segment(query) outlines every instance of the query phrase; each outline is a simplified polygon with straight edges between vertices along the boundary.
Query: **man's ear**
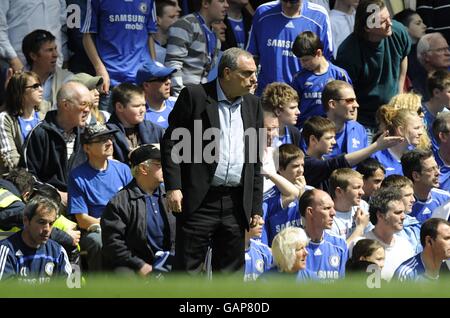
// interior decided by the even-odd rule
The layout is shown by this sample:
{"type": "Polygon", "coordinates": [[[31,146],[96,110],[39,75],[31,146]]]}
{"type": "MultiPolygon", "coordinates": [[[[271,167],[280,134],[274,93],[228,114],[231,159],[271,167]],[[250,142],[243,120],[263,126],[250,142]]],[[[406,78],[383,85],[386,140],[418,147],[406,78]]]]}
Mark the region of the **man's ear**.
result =
{"type": "Polygon", "coordinates": [[[125,109],[125,107],[122,103],[118,102],[116,102],[115,107],[116,108],[114,108],[116,112],[122,113],[125,109]]]}
{"type": "Polygon", "coordinates": [[[419,179],[420,179],[420,173],[416,171],[412,171],[412,180],[413,182],[419,179]]]}

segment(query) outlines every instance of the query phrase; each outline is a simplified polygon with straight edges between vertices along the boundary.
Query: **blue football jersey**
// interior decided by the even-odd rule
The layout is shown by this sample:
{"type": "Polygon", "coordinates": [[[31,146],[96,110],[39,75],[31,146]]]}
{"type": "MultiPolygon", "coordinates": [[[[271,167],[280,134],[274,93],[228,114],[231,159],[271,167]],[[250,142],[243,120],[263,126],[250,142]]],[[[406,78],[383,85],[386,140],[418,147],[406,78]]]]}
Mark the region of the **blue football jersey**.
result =
{"type": "Polygon", "coordinates": [[[396,270],[394,274],[394,279],[401,281],[415,281],[428,280],[423,276],[425,272],[425,267],[422,260],[421,252],[402,263],[396,270]]]}
{"type": "Polygon", "coordinates": [[[376,159],[382,164],[385,169],[385,175],[386,177],[393,174],[403,175],[402,165],[401,164],[400,159],[395,158],[389,150],[390,149],[386,149],[378,151],[371,156],[376,159]]]}
{"type": "Polygon", "coordinates": [[[331,153],[327,154],[324,158],[333,158],[343,153],[348,154],[362,149],[368,146],[368,142],[367,135],[365,128],[359,122],[352,120],[346,122],[342,130],[335,135],[336,143],[331,153]]]}
{"type": "Polygon", "coordinates": [[[165,102],[165,106],[163,110],[161,111],[155,111],[149,107],[147,105],[147,108],[144,119],[152,122],[164,128],[168,128],[168,118],[170,113],[175,105],[176,99],[175,97],[169,97],[165,102]]]}
{"type": "Polygon", "coordinates": [[[345,266],[348,256],[348,249],[345,240],[339,237],[330,234],[324,231],[322,242],[316,243],[310,241],[307,247],[308,254],[307,259],[307,264],[306,268],[311,271],[315,272],[320,280],[333,280],[340,279],[345,277],[345,266]]]}
{"type": "Polygon", "coordinates": [[[51,278],[58,275],[67,277],[71,274],[72,270],[67,254],[63,247],[56,242],[50,239],[44,244],[37,249],[32,248],[25,244],[22,238],[22,230],[0,242],[0,281],[10,278],[16,278],[20,281],[29,284],[40,284],[50,282],[51,278]]]}
{"type": "Polygon", "coordinates": [[[263,211],[264,209],[263,215],[265,223],[261,240],[270,247],[274,238],[279,232],[288,227],[292,226],[301,227],[301,220],[298,208],[298,200],[291,202],[288,206],[284,208],[281,205],[282,195],[277,187],[274,187],[265,194],[264,198],[263,211]]]}
{"type": "Polygon", "coordinates": [[[429,218],[430,218],[434,210],[445,203],[450,200],[450,192],[434,188],[430,192],[428,199],[425,201],[421,201],[416,198],[416,202],[413,205],[412,209],[411,216],[413,216],[422,224],[429,218]]]}
{"type": "Polygon", "coordinates": [[[326,72],[321,74],[317,74],[303,68],[299,73],[295,74],[291,85],[298,93],[300,100],[300,114],[297,121],[297,127],[300,129],[303,125],[304,121],[313,116],[325,116],[325,112],[321,100],[323,90],[329,81],[337,80],[341,80],[352,84],[347,72],[343,69],[334,65],[329,61],[329,66],[326,72]]]}
{"type": "Polygon", "coordinates": [[[244,281],[253,281],[257,279],[261,274],[271,269],[273,264],[273,260],[271,251],[269,247],[265,244],[259,241],[250,238],[250,244],[249,249],[245,251],[245,272],[244,281]]]}
{"type": "Polygon", "coordinates": [[[327,59],[332,58],[332,36],[329,18],[326,9],[319,5],[306,1],[302,1],[301,16],[291,18],[286,16],[282,12],[280,2],[276,3],[272,2],[259,6],[254,15],[247,48],[250,53],[259,57],[260,71],[258,77],[258,85],[256,93],[259,96],[267,85],[273,82],[280,82],[291,83],[294,74],[300,71],[301,67],[297,58],[292,51],[292,47],[295,39],[299,33],[306,31],[311,31],[317,34],[324,45],[324,54],[327,59]]]}
{"type": "Polygon", "coordinates": [[[154,0],[126,1],[94,0],[89,0],[87,6],[86,17],[81,32],[84,33],[92,33],[96,34],[94,39],[98,53],[109,74],[112,87],[124,82],[134,83],[137,71],[140,67],[151,59],[148,46],[148,41],[149,33],[156,33],[157,29],[156,24],[156,11],[154,5],[154,0]]]}

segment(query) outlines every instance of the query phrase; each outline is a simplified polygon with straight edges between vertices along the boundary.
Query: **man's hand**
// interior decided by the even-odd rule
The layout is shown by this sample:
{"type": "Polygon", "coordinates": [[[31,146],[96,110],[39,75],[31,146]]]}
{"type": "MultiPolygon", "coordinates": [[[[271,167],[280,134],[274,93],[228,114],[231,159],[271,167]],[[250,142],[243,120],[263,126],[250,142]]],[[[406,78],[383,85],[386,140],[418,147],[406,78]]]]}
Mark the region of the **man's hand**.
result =
{"type": "Polygon", "coordinates": [[[178,190],[171,190],[167,191],[166,199],[168,204],[168,208],[173,212],[178,213],[182,212],[182,202],[183,196],[181,190],[177,189],[178,190]]]}
{"type": "Polygon", "coordinates": [[[304,176],[303,175],[295,179],[294,185],[298,188],[299,192],[298,198],[299,197],[305,192],[306,180],[304,176]]]}
{"type": "Polygon", "coordinates": [[[72,238],[73,239],[72,244],[73,246],[77,246],[79,243],[81,235],[81,232],[77,230],[72,229],[68,229],[67,231],[66,229],[66,233],[70,235],[72,238]]]}
{"type": "Polygon", "coordinates": [[[140,276],[145,277],[149,275],[152,271],[152,266],[149,264],[146,263],[139,269],[138,274],[140,276]]]}
{"type": "Polygon", "coordinates": [[[109,93],[110,87],[110,78],[108,73],[104,65],[102,63],[96,70],[96,74],[97,76],[101,76],[103,79],[102,89],[102,93],[109,93]]]}
{"type": "Polygon", "coordinates": [[[359,207],[355,213],[355,220],[356,226],[360,226],[364,229],[368,226],[369,222],[369,214],[366,213],[360,208],[359,207]]]}

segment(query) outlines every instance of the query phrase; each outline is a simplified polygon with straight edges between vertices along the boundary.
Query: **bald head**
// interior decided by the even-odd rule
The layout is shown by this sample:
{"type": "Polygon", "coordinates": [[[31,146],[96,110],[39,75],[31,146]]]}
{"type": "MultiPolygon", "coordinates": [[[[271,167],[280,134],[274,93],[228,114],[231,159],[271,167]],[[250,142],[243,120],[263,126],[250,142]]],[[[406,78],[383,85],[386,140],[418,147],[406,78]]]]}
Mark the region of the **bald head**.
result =
{"type": "Polygon", "coordinates": [[[92,96],[86,86],[77,82],[70,81],[62,85],[57,95],[57,101],[59,124],[67,131],[69,131],[77,126],[82,127],[86,125],[87,118],[90,112],[90,108],[92,105],[92,96]]]}
{"type": "Polygon", "coordinates": [[[71,100],[84,97],[90,96],[90,93],[87,87],[83,84],[78,82],[70,81],[68,82],[63,84],[59,90],[57,94],[57,102],[58,106],[60,105],[63,100],[71,100]]]}

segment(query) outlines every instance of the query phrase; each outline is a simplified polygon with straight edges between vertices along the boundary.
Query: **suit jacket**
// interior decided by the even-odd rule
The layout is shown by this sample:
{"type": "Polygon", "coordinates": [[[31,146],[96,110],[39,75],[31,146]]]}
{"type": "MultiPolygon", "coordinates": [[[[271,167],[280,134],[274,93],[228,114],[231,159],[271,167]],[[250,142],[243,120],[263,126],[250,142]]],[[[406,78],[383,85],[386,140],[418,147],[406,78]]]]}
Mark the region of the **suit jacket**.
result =
{"type": "MultiPolygon", "coordinates": [[[[183,204],[182,208],[184,214],[190,213],[198,209],[205,197],[210,187],[217,166],[219,154],[215,153],[216,159],[211,163],[205,162],[204,158],[194,158],[196,146],[204,153],[211,153],[205,147],[213,141],[209,140],[194,140],[194,121],[201,122],[201,133],[210,128],[220,128],[216,85],[217,80],[208,83],[184,87],[169,117],[169,126],[164,135],[161,145],[161,152],[164,180],[166,191],[178,189],[182,190],[183,196],[183,204]],[[187,141],[191,141],[190,148],[184,148],[182,155],[189,156],[190,162],[184,161],[178,164],[173,159],[171,154],[175,144],[178,148],[181,144],[188,144],[187,141]],[[178,138],[171,139],[172,132],[177,128],[183,128],[190,132],[190,140],[182,139],[178,144],[178,138]]],[[[252,215],[262,214],[262,189],[263,181],[260,171],[261,162],[260,158],[252,153],[248,156],[250,146],[259,152],[259,141],[250,141],[246,137],[245,142],[245,161],[242,174],[243,198],[243,208],[245,212],[246,226],[252,215]],[[254,159],[252,164],[249,159],[254,159]]],[[[248,93],[243,98],[241,112],[244,131],[249,128],[256,128],[258,132],[263,126],[263,116],[259,98],[248,93]]],[[[196,153],[198,157],[199,151],[198,149],[196,153]]],[[[174,151],[177,155],[180,151],[174,151]]]]}

